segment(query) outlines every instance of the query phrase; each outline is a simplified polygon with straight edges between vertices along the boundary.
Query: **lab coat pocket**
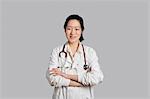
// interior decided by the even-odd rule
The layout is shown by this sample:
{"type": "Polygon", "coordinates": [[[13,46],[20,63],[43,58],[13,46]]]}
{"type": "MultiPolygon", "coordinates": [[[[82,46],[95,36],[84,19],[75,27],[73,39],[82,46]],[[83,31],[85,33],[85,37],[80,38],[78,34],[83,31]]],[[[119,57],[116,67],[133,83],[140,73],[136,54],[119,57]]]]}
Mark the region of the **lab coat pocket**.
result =
{"type": "Polygon", "coordinates": [[[85,95],[81,95],[83,96],[82,99],[91,99],[91,98],[85,95]]]}
{"type": "Polygon", "coordinates": [[[90,94],[90,92],[89,87],[84,87],[80,89],[80,93],[82,97],[82,99],[91,99],[90,94]]]}

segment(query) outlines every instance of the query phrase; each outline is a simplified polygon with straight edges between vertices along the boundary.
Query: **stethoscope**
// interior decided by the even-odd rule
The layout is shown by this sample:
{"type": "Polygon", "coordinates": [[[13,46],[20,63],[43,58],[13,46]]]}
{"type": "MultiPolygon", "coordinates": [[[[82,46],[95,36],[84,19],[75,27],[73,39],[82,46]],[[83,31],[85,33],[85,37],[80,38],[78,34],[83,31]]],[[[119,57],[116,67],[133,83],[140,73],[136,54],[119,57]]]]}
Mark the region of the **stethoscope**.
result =
{"type": "MultiPolygon", "coordinates": [[[[85,52],[83,44],[82,43],[82,47],[84,56],[84,63],[85,63],[83,67],[85,71],[86,70],[89,68],[89,67],[86,62],[86,59],[85,52]]],[[[60,58],[62,54],[65,54],[65,59],[67,59],[67,52],[65,52],[64,48],[65,50],[65,45],[67,44],[64,44],[63,47],[62,51],[59,52],[59,56],[60,58]]]]}

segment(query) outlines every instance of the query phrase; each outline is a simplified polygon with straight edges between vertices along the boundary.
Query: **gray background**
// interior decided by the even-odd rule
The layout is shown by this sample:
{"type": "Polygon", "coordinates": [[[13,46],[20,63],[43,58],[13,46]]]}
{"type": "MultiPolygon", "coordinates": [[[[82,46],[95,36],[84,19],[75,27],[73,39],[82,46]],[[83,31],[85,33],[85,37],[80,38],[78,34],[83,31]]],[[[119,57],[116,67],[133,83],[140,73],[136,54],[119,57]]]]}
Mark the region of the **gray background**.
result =
{"type": "Polygon", "coordinates": [[[112,0],[114,1],[107,0],[77,1],[61,0],[61,2],[56,1],[52,0],[32,0],[28,1],[22,0],[6,0],[1,3],[2,7],[2,20],[1,29],[2,27],[1,36],[1,78],[1,89],[1,98],[11,99],[15,98],[22,99],[31,99],[35,98],[44,99],[51,99],[52,93],[52,87],[48,83],[45,77],[45,73],[48,66],[48,60],[51,50],[58,45],[63,44],[66,40],[64,33],[63,26],[65,20],[68,15],[76,13],[80,15],[84,18],[85,24],[84,38],[85,38],[84,44],[88,45],[94,48],[98,54],[102,70],[104,73],[104,82],[101,84],[95,87],[95,99],[110,99],[114,98],[115,99],[144,98],[145,99],[149,97],[148,70],[148,5],[148,1],[144,0],[112,0]]]}

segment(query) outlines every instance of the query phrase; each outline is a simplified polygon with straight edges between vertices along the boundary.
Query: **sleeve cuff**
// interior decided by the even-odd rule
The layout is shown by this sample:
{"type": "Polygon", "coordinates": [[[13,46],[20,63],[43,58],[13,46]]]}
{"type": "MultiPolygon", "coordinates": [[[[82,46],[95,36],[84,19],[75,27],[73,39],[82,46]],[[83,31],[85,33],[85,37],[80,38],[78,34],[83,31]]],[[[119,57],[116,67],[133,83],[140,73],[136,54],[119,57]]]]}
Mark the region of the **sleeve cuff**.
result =
{"type": "Polygon", "coordinates": [[[70,82],[70,79],[66,79],[66,81],[64,85],[67,86],[69,86],[70,82]]]}
{"type": "Polygon", "coordinates": [[[78,77],[78,82],[82,82],[83,76],[84,75],[83,71],[82,71],[78,69],[76,70],[78,77]]]}
{"type": "Polygon", "coordinates": [[[70,79],[67,79],[59,76],[61,80],[59,81],[58,82],[57,86],[69,86],[70,82],[70,79]]]}

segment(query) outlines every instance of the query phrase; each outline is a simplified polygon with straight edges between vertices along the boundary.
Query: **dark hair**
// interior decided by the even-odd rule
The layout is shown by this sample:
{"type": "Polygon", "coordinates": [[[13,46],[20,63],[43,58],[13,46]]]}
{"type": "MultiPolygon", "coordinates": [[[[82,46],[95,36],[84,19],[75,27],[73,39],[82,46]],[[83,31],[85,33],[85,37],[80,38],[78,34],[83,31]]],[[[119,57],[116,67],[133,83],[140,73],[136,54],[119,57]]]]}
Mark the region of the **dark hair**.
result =
{"type": "MultiPolygon", "coordinates": [[[[75,19],[79,21],[81,28],[82,32],[84,30],[84,25],[83,18],[81,16],[74,14],[72,15],[71,15],[67,17],[65,23],[64,24],[64,28],[65,30],[69,21],[70,20],[75,19]]],[[[84,39],[83,36],[83,35],[81,32],[81,35],[79,39],[81,43],[84,39]]]]}

